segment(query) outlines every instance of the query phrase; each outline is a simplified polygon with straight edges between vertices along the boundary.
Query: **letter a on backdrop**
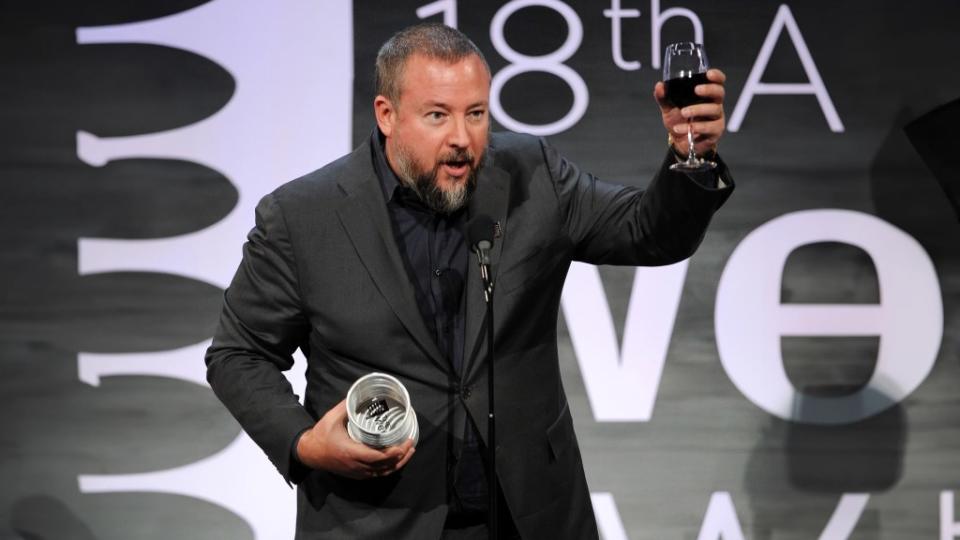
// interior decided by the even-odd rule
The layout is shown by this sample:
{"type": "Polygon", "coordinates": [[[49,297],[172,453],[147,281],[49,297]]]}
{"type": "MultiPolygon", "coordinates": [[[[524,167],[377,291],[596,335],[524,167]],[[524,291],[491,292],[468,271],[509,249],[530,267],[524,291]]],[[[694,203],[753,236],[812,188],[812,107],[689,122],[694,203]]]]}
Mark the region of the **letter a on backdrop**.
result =
{"type": "Polygon", "coordinates": [[[832,132],[844,132],[844,126],[836,110],[792,13],[787,5],[783,4],[779,8],[777,13],[735,107],[728,126],[729,131],[737,132],[740,128],[754,95],[760,94],[797,95],[815,95],[832,132]],[[808,78],[808,83],[764,83],[760,80],[767,67],[774,48],[785,26],[808,78]]]}

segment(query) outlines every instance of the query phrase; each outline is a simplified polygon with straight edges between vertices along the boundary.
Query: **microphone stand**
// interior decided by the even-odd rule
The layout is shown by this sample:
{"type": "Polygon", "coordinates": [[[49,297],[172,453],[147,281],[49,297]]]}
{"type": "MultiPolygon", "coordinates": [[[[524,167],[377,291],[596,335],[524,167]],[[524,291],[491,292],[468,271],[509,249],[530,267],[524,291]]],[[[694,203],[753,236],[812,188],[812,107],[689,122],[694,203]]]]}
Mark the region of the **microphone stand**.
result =
{"type": "Polygon", "coordinates": [[[498,534],[497,505],[498,480],[497,482],[495,456],[496,452],[494,374],[494,343],[493,294],[494,284],[490,278],[489,259],[488,250],[491,242],[485,240],[478,243],[476,249],[486,304],[487,352],[488,403],[487,456],[486,464],[488,483],[488,519],[489,539],[497,540],[498,534]]]}

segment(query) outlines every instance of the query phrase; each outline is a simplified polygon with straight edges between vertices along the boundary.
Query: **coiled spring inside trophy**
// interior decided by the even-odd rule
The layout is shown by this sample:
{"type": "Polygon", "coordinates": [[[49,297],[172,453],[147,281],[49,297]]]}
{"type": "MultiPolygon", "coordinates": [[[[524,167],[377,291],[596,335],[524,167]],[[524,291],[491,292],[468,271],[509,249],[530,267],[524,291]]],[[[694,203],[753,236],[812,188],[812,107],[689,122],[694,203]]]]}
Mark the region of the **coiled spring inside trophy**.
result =
{"type": "Polygon", "coordinates": [[[381,373],[370,373],[357,380],[351,387],[347,394],[348,432],[352,439],[370,446],[381,448],[400,444],[407,438],[413,438],[416,445],[419,434],[418,424],[415,412],[410,404],[409,394],[404,386],[394,377],[381,373]]]}

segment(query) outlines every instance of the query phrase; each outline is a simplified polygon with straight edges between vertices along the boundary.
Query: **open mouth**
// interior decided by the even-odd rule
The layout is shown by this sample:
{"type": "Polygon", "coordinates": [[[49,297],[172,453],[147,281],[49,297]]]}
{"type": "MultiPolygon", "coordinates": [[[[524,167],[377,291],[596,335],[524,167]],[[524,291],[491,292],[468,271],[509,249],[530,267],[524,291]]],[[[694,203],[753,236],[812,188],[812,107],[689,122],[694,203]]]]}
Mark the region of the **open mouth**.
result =
{"type": "Polygon", "coordinates": [[[443,167],[450,176],[457,177],[465,175],[470,170],[470,161],[464,160],[453,160],[444,162],[443,167]]]}

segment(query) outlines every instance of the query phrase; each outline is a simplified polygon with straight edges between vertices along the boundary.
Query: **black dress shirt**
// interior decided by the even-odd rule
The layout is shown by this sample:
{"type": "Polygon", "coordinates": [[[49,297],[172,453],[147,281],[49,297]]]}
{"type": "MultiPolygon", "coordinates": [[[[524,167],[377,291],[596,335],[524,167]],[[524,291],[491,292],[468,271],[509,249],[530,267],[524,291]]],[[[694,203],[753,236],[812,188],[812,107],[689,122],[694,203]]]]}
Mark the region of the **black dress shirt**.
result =
{"type": "MultiPolygon", "coordinates": [[[[424,205],[415,191],[400,182],[388,164],[384,148],[384,138],[378,129],[373,132],[374,167],[383,187],[395,239],[409,277],[414,286],[417,306],[440,351],[448,360],[458,375],[462,375],[465,332],[465,302],[464,285],[469,257],[463,230],[466,218],[466,208],[449,215],[435,212],[424,205]]],[[[478,434],[468,419],[461,456],[449,456],[452,475],[451,496],[452,514],[469,514],[486,512],[488,501],[485,471],[478,434]]]]}

